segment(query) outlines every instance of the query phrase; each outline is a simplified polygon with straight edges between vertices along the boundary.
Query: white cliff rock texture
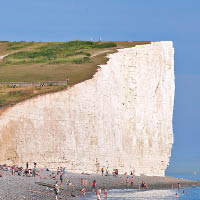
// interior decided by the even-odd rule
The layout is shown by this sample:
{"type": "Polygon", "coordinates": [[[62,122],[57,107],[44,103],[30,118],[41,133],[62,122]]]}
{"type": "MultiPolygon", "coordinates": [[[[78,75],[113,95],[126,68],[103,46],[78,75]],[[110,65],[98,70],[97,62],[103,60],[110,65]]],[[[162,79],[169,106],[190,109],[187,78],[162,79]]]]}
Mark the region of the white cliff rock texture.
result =
{"type": "Polygon", "coordinates": [[[0,115],[0,163],[16,164],[24,166],[26,162],[32,163],[37,162],[39,167],[57,168],[59,166],[65,167],[69,170],[76,172],[97,172],[102,167],[109,167],[110,170],[117,168],[120,173],[129,172],[134,169],[136,175],[142,174],[164,176],[167,167],[169,163],[173,141],[173,134],[172,123],[175,85],[174,84],[174,50],[172,42],[152,42],[151,44],[141,45],[130,48],[121,49],[116,53],[109,55],[109,60],[106,65],[102,65],[92,79],[85,81],[70,88],[64,91],[37,97],[17,104],[0,115]]]}

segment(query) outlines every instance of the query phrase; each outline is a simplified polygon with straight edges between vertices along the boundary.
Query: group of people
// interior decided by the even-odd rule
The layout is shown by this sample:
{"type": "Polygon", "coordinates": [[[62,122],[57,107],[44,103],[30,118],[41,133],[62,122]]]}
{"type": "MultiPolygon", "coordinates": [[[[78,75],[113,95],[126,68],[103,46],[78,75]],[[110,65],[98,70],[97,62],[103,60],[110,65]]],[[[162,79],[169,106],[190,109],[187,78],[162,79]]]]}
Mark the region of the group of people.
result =
{"type": "MultiPolygon", "coordinates": [[[[97,184],[96,180],[93,180],[92,185],[92,192],[95,192],[96,190],[97,200],[101,200],[102,196],[102,189],[100,188],[97,189],[97,184]]],[[[108,191],[105,187],[104,189],[104,197],[106,200],[108,195],[108,191]]]]}
{"type": "MultiPolygon", "coordinates": [[[[118,173],[118,169],[113,169],[112,175],[115,176],[118,176],[119,172],[118,173]]],[[[105,176],[107,176],[111,175],[109,172],[109,168],[107,167],[105,171],[105,173],[106,171],[105,176]]],[[[104,169],[102,166],[101,171],[101,175],[104,176],[104,169]]]]}
{"type": "MultiPolygon", "coordinates": [[[[28,162],[26,163],[26,167],[24,170],[23,167],[15,165],[9,166],[6,164],[0,165],[0,170],[3,171],[10,171],[12,176],[18,175],[19,176],[24,176],[31,177],[40,176],[39,170],[38,172],[36,169],[36,163],[34,163],[34,167],[33,169],[29,168],[28,167],[28,162]]],[[[0,177],[3,177],[4,176],[2,172],[0,173],[0,177]]]]}
{"type": "MultiPolygon", "coordinates": [[[[27,161],[26,166],[26,168],[20,167],[15,165],[9,166],[5,164],[3,165],[0,164],[0,177],[4,177],[3,171],[10,171],[12,176],[18,175],[20,176],[24,176],[31,177],[40,176],[40,174],[38,170],[36,170],[36,164],[34,161],[34,165],[33,169],[29,168],[29,164],[27,161]]],[[[58,199],[58,196],[60,189],[64,182],[64,175],[66,172],[66,168],[58,167],[56,172],[55,173],[53,172],[49,175],[51,179],[57,180],[54,186],[54,187],[56,198],[56,200],[58,199]],[[58,184],[58,180],[60,180],[60,184],[58,184]]],[[[93,179],[91,187],[92,192],[96,192],[97,200],[101,200],[102,198],[102,191],[104,191],[104,198],[107,199],[108,193],[108,189],[104,188],[97,187],[97,181],[93,179]]],[[[87,195],[86,194],[88,184],[88,180],[85,178],[81,178],[81,183],[82,187],[81,191],[83,196],[87,195]]],[[[127,178],[126,179],[126,183],[129,184],[129,182],[132,186],[135,180],[134,173],[135,172],[131,172],[130,175],[125,174],[127,178]]],[[[145,181],[142,181],[139,185],[139,189],[147,189],[149,188],[145,181]]],[[[109,171],[108,167],[107,167],[104,175],[104,168],[101,168],[101,172],[102,176],[107,176],[109,175],[109,171]]],[[[70,180],[66,178],[66,185],[69,186],[73,186],[70,180]]],[[[114,169],[112,175],[114,176],[118,176],[118,169],[114,169]]],[[[178,183],[178,191],[181,188],[180,183],[178,183]]],[[[174,186],[172,183],[172,188],[173,190],[174,186]]],[[[176,193],[176,197],[178,197],[178,193],[176,193]]],[[[46,171],[50,171],[47,168],[46,171]]]]}
{"type": "MultiPolygon", "coordinates": [[[[97,200],[101,200],[102,198],[102,190],[100,187],[99,190],[98,188],[96,192],[97,198],[97,200]]],[[[108,195],[108,191],[105,187],[104,192],[104,198],[107,199],[108,195]]]]}
{"type": "MultiPolygon", "coordinates": [[[[97,188],[97,184],[96,180],[93,180],[92,183],[92,192],[96,192],[97,198],[97,200],[101,200],[102,196],[102,190],[101,188],[97,188]]],[[[83,187],[81,191],[82,192],[82,196],[85,196],[86,194],[87,182],[88,184],[87,179],[83,179],[82,177],[81,182],[81,183],[83,187]]],[[[108,194],[108,190],[106,188],[102,189],[104,190],[104,198],[107,199],[108,194]]]]}

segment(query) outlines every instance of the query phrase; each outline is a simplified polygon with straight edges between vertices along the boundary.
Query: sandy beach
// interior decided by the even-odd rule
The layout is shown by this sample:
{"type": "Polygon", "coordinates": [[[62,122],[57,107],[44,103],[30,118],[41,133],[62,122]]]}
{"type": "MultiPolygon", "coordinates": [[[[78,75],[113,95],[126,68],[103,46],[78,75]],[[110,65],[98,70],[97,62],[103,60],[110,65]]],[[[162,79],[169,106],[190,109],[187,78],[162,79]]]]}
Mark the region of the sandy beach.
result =
{"type": "MultiPolygon", "coordinates": [[[[175,178],[169,177],[160,177],[138,176],[133,177],[129,176],[128,180],[126,175],[120,175],[116,177],[112,176],[103,176],[95,174],[86,175],[82,174],[78,174],[67,172],[63,176],[63,183],[60,190],[59,195],[59,199],[75,199],[82,196],[81,189],[85,187],[82,184],[81,179],[87,180],[86,195],[92,191],[92,181],[96,180],[97,184],[97,188],[108,188],[108,194],[110,189],[119,189],[130,188],[137,189],[143,180],[148,185],[149,189],[167,189],[172,188],[172,184],[174,184],[174,188],[178,188],[178,182],[183,187],[194,185],[200,185],[200,182],[193,181],[175,178]],[[71,182],[69,185],[66,181],[71,182]],[[131,185],[131,181],[133,182],[131,185]]],[[[52,173],[56,174],[56,172],[50,171],[40,170],[40,176],[33,177],[19,176],[18,175],[12,176],[10,171],[0,171],[3,175],[3,177],[0,177],[0,199],[8,200],[29,199],[33,200],[40,199],[55,199],[55,194],[54,189],[48,186],[43,186],[38,184],[38,182],[41,184],[46,183],[54,185],[57,179],[59,185],[60,183],[60,178],[57,174],[56,178],[51,178],[52,173]]]]}

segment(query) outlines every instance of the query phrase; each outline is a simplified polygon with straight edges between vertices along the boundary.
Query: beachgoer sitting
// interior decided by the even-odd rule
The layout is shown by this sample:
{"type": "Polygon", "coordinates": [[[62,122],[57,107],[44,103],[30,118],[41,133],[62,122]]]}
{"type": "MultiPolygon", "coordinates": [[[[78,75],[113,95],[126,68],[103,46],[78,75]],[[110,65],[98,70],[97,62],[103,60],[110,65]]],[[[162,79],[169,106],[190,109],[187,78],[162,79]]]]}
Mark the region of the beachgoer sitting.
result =
{"type": "Polygon", "coordinates": [[[115,169],[115,176],[118,176],[118,169],[115,169]]]}
{"type": "Polygon", "coordinates": [[[66,181],[66,185],[71,186],[72,184],[70,180],[68,178],[66,181]]]}
{"type": "Polygon", "coordinates": [[[28,176],[29,171],[27,167],[24,172],[25,176],[28,176]]]}
{"type": "Polygon", "coordinates": [[[148,187],[147,185],[143,180],[140,186],[140,188],[145,189],[149,188],[148,187]]]}
{"type": "Polygon", "coordinates": [[[56,179],[56,175],[57,174],[53,173],[49,175],[51,177],[49,178],[56,179]]]}
{"type": "Polygon", "coordinates": [[[40,176],[40,172],[38,171],[34,172],[36,173],[36,176],[40,176]]]}

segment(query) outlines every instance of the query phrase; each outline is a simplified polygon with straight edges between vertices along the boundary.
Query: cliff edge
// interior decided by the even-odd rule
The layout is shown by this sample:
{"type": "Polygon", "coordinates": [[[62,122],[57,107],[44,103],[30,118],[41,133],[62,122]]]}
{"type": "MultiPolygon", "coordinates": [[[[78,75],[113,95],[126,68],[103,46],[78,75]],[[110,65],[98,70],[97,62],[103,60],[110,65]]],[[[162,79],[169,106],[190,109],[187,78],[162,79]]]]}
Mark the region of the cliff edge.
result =
{"type": "Polygon", "coordinates": [[[121,49],[116,53],[109,55],[109,60],[106,65],[102,65],[92,79],[80,83],[64,91],[37,97],[17,104],[1,114],[0,119],[0,163],[16,164],[24,166],[26,162],[32,163],[37,162],[39,167],[57,168],[59,166],[65,167],[69,170],[76,172],[95,172],[99,171],[101,167],[118,168],[120,173],[128,172],[134,169],[136,175],[141,174],[163,176],[169,163],[173,141],[173,132],[172,123],[175,85],[174,84],[174,50],[172,42],[152,42],[151,44],[141,45],[130,48],[121,49]]]}

